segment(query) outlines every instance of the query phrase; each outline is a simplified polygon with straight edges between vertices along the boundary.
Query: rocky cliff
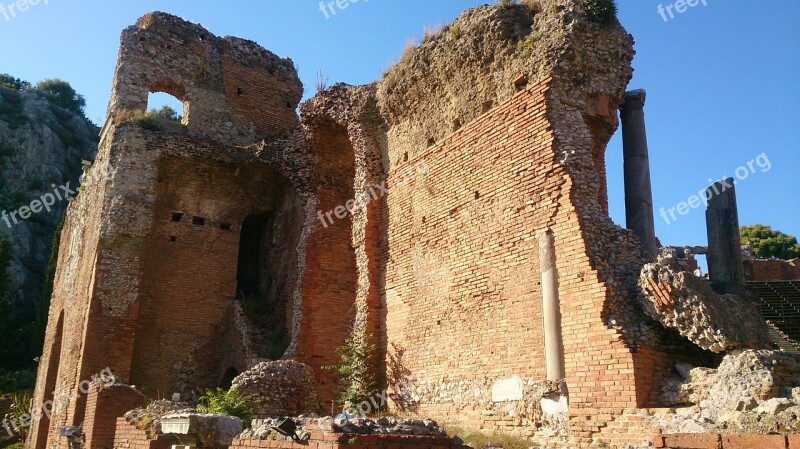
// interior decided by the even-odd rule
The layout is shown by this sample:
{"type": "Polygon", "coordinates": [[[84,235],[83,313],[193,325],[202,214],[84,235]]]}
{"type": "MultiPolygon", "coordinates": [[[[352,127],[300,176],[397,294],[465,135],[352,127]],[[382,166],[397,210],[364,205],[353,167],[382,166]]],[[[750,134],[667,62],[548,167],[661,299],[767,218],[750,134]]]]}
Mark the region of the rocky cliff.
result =
{"type": "MultiPolygon", "coordinates": [[[[11,257],[6,269],[9,279],[6,299],[18,323],[30,324],[35,316],[35,307],[42,295],[42,287],[50,254],[54,231],[59,224],[68,203],[66,195],[67,190],[77,191],[78,179],[82,172],[82,161],[92,159],[96,150],[99,130],[79,112],[61,107],[51,94],[40,91],[17,79],[17,83],[4,83],[0,88],[0,210],[0,238],[6,241],[11,257]]],[[[17,363],[4,359],[3,368],[12,367],[17,363]]],[[[18,342],[19,346],[28,342],[18,342]]]]}

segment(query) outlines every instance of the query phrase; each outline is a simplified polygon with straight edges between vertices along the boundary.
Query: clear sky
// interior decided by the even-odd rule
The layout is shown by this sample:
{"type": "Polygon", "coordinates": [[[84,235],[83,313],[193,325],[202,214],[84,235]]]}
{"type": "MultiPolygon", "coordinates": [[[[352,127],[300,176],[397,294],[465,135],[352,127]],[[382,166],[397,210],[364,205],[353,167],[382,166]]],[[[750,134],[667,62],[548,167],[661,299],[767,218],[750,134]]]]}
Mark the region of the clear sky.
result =
{"type": "MultiPolygon", "coordinates": [[[[635,76],[629,88],[645,88],[648,92],[646,111],[658,236],[664,244],[706,245],[704,207],[689,210],[670,224],[657,214],[662,206],[667,211],[719,178],[735,175],[737,167],[745,167],[748,176],[737,185],[741,224],[764,223],[791,234],[800,236],[800,0],[700,0],[680,14],[667,0],[618,0],[620,21],[636,39],[635,76]]],[[[34,82],[54,76],[68,81],[87,98],[87,116],[102,124],[109,96],[121,30],[147,11],[162,10],[201,24],[217,35],[234,35],[254,40],[281,56],[294,59],[306,88],[306,98],[312,94],[318,69],[332,80],[361,85],[379,78],[382,70],[398,55],[408,38],[421,35],[424,26],[450,22],[464,9],[486,3],[472,0],[360,0],[326,19],[317,0],[245,0],[234,2],[199,0],[44,0],[13,17],[7,12],[11,0],[1,0],[9,20],[0,13],[0,71],[34,82]]],[[[611,140],[607,153],[610,208],[613,221],[625,225],[620,133],[611,140]]]]}

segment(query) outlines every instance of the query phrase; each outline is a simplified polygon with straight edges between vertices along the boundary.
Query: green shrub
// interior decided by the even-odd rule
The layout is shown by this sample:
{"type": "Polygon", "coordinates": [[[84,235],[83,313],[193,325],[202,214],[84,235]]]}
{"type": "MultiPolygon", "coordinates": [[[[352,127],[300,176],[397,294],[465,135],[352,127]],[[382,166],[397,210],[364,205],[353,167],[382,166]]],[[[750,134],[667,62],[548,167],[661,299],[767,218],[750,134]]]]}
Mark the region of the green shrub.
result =
{"type": "Polygon", "coordinates": [[[376,349],[375,345],[369,343],[372,335],[364,329],[360,329],[353,332],[342,347],[337,348],[336,352],[343,364],[323,367],[323,369],[337,371],[342,382],[347,386],[340,396],[340,405],[345,409],[352,408],[369,398],[376,386],[376,382],[372,365],[376,349]]]}
{"type": "MultiPolygon", "coordinates": [[[[32,416],[32,395],[30,391],[14,394],[10,411],[6,415],[10,422],[15,423],[25,423],[32,416]]],[[[23,442],[26,438],[30,427],[23,425],[19,425],[21,426],[12,428],[20,437],[23,442]]]]}
{"type": "Polygon", "coordinates": [[[24,111],[21,98],[18,91],[5,88],[0,88],[0,97],[2,97],[2,101],[0,101],[0,116],[8,125],[13,131],[28,123],[28,118],[24,111]]]}
{"type": "Polygon", "coordinates": [[[27,89],[31,87],[30,83],[21,79],[12,77],[11,75],[5,74],[0,74],[0,87],[5,87],[10,89],[19,90],[23,90],[27,89]]]}
{"type": "Polygon", "coordinates": [[[47,79],[36,84],[36,90],[53,104],[76,113],[82,116],[86,104],[83,96],[78,94],[71,86],[68,82],[58,79],[47,79]]]}
{"type": "Polygon", "coordinates": [[[586,13],[590,21],[606,26],[613,25],[616,19],[618,10],[615,0],[581,0],[581,6],[586,13]]]}
{"type": "Polygon", "coordinates": [[[35,371],[31,370],[14,371],[10,372],[0,369],[0,393],[17,393],[23,391],[28,391],[33,389],[35,385],[36,375],[35,371]]]}
{"type": "Polygon", "coordinates": [[[32,305],[21,305],[11,304],[8,298],[8,292],[10,281],[8,274],[8,269],[11,259],[11,249],[5,240],[0,239],[0,337],[0,360],[3,364],[3,369],[0,369],[0,390],[15,391],[25,388],[33,377],[17,373],[9,373],[5,370],[19,370],[31,367],[33,363],[29,355],[30,334],[34,312],[32,305]]]}
{"type": "Polygon", "coordinates": [[[202,413],[238,417],[243,421],[245,427],[249,427],[254,415],[253,409],[254,405],[250,399],[239,394],[236,388],[232,388],[227,391],[221,388],[209,390],[200,398],[197,408],[198,412],[202,413]]]}
{"type": "Polygon", "coordinates": [[[163,106],[160,110],[152,109],[148,111],[135,111],[131,113],[128,119],[139,123],[144,129],[152,131],[164,131],[172,124],[180,124],[182,117],[169,106],[163,106]]]}
{"type": "Polygon", "coordinates": [[[39,191],[43,189],[44,187],[44,182],[43,180],[38,178],[33,178],[29,183],[29,190],[34,191],[39,191]]]}

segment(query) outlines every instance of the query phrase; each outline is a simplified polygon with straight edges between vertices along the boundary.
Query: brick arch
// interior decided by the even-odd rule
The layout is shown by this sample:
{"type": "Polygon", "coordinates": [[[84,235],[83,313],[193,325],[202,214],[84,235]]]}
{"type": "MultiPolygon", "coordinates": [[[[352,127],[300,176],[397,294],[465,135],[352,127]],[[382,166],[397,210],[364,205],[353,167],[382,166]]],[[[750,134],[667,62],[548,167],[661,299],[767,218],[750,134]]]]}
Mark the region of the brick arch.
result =
{"type": "MultiPolygon", "coordinates": [[[[44,397],[43,406],[50,401],[54,401],[54,391],[56,387],[58,376],[64,330],[64,311],[61,310],[56,326],[55,337],[49,349],[45,353],[50,354],[47,364],[47,371],[44,389],[44,397]]],[[[50,431],[51,423],[50,416],[46,413],[42,413],[39,418],[38,428],[35,433],[36,437],[34,449],[42,449],[46,448],[50,431]]]]}

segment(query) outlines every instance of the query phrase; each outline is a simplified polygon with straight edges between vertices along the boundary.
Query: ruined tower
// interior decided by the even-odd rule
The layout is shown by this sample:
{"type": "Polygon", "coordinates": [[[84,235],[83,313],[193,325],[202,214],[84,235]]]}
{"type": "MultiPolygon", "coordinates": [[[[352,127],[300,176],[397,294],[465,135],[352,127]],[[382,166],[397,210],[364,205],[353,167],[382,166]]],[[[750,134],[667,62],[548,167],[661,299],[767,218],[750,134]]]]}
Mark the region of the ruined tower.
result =
{"type": "Polygon", "coordinates": [[[150,398],[193,395],[198,388],[219,387],[264,360],[295,360],[311,367],[323,410],[328,410],[341,387],[334,373],[321,367],[339,362],[335,352],[349,336],[367,331],[379,351],[376,369],[380,382],[393,394],[391,407],[484,429],[533,436],[552,423],[569,430],[576,444],[588,444],[624,409],[656,405],[661,376],[677,358],[704,355],[644,315],[636,299],[636,276],[652,255],[637,235],[614,224],[609,217],[605,173],[605,146],[618,125],[617,113],[632,75],[633,41],[615,19],[589,15],[578,1],[544,0],[533,5],[498,5],[473,8],[403,57],[379,82],[364,86],[334,85],[297,108],[303,92],[293,64],[246,40],[216,37],[200,26],[163,13],[148,14],[123,32],[112,96],[91,183],[70,206],[62,238],[45,346],[34,401],[67,395],[73,398],[51,416],[35,420],[29,444],[36,449],[66,447],[58,427],[111,425],[131,404],[108,393],[102,418],[81,390],[81,382],[106,368],[150,398]],[[182,123],[168,123],[143,116],[151,92],[168,92],[184,102],[182,123]],[[545,351],[545,322],[551,349],[545,351]]]}

